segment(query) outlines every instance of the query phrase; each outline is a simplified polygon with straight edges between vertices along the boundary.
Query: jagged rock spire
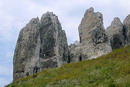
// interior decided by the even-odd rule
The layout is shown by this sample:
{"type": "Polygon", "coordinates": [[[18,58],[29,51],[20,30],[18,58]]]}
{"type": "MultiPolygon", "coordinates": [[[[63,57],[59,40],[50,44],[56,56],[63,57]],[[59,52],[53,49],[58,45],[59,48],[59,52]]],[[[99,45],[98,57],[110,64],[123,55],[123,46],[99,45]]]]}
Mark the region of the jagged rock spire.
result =
{"type": "Polygon", "coordinates": [[[130,15],[127,16],[122,24],[119,18],[114,18],[114,19],[109,27],[105,31],[103,24],[103,15],[99,12],[94,12],[94,8],[91,7],[86,11],[78,29],[79,31],[80,43],[76,41],[75,43],[70,45],[68,49],[68,47],[67,40],[65,32],[62,28],[57,16],[52,12],[48,12],[42,15],[41,20],[38,19],[40,18],[34,18],[30,20],[30,21],[20,32],[15,51],[14,56],[14,69],[13,76],[14,80],[15,80],[22,77],[27,76],[31,74],[36,73],[46,68],[53,67],[58,67],[66,63],[71,62],[77,62],[85,59],[89,59],[96,58],[100,56],[108,53],[112,51],[112,48],[119,48],[125,45],[130,44],[130,15]]]}
{"type": "Polygon", "coordinates": [[[108,34],[111,44],[111,45],[113,49],[118,48],[119,48],[125,45],[125,41],[124,32],[123,24],[122,23],[118,17],[114,18],[114,19],[111,24],[106,30],[107,32],[107,36],[108,34]]]}
{"type": "Polygon", "coordinates": [[[14,55],[14,69],[13,76],[14,80],[31,74],[36,73],[46,68],[53,67],[58,67],[68,62],[68,47],[66,35],[62,28],[57,16],[51,12],[44,13],[40,21],[39,18],[34,18],[30,20],[30,21],[20,32],[16,47],[14,55]]]}
{"type": "Polygon", "coordinates": [[[91,36],[92,33],[89,33],[93,30],[95,30],[93,29],[98,27],[102,28],[102,31],[104,29],[103,25],[103,21],[102,14],[98,12],[94,13],[94,9],[92,7],[90,8],[86,11],[84,16],[79,27],[79,30],[80,42],[87,41],[92,41],[89,39],[92,39],[91,36]]]}
{"type": "Polygon", "coordinates": [[[130,14],[124,19],[123,24],[124,24],[124,28],[125,30],[124,29],[125,36],[125,40],[127,45],[130,45],[130,14]]]}
{"type": "Polygon", "coordinates": [[[74,49],[72,50],[73,47],[70,47],[71,51],[70,53],[71,57],[70,57],[72,61],[73,62],[81,60],[95,58],[102,55],[106,54],[112,51],[109,41],[109,40],[106,34],[103,24],[103,19],[102,14],[98,12],[94,12],[94,10],[92,7],[88,9],[85,13],[80,25],[79,26],[79,30],[80,44],[78,46],[74,47],[74,49]]]}

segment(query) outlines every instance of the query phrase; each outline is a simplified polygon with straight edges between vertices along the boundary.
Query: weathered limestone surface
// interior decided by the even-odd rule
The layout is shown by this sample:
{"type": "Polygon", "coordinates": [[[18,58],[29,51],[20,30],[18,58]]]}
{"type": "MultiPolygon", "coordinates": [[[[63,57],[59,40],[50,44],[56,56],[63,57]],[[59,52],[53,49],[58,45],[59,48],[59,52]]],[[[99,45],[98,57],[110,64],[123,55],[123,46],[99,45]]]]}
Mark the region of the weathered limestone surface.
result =
{"type": "Polygon", "coordinates": [[[110,40],[111,46],[113,49],[123,47],[125,44],[125,38],[124,33],[124,29],[123,25],[118,17],[114,18],[114,19],[111,24],[106,30],[107,31],[107,35],[108,35],[110,40]]]}
{"type": "Polygon", "coordinates": [[[79,41],[76,41],[72,44],[70,44],[69,49],[69,61],[72,62],[76,62],[81,61],[79,58],[81,54],[80,45],[79,47],[80,43],[79,41]],[[77,59],[77,57],[78,57],[78,58],[77,59]]]}
{"type": "Polygon", "coordinates": [[[78,31],[79,29],[79,34],[80,42],[76,41],[72,44],[68,46],[67,40],[65,32],[62,28],[57,16],[51,12],[44,13],[40,21],[39,18],[33,18],[20,32],[19,37],[17,41],[16,47],[14,55],[14,67],[13,76],[14,80],[15,80],[22,77],[27,76],[31,74],[36,73],[44,69],[51,67],[58,67],[62,65],[67,63],[74,62],[83,61],[81,60],[96,58],[100,56],[108,53],[112,51],[112,49],[122,47],[126,45],[130,45],[130,15],[127,16],[122,24],[119,18],[114,18],[114,19],[109,27],[105,30],[103,24],[103,18],[102,14],[98,12],[94,12],[94,8],[89,8],[85,13],[80,25],[79,26],[78,31]]]}
{"type": "Polygon", "coordinates": [[[15,80],[24,76],[27,76],[31,74],[36,73],[46,68],[53,67],[58,67],[68,62],[68,47],[66,35],[64,30],[62,30],[62,28],[57,16],[51,12],[44,13],[40,21],[39,18],[33,18],[20,32],[16,47],[14,55],[14,69],[13,76],[14,80],[15,80]]]}
{"type": "Polygon", "coordinates": [[[124,27],[124,33],[126,45],[130,45],[130,14],[124,19],[123,23],[124,27]]]}
{"type": "Polygon", "coordinates": [[[112,51],[108,37],[106,34],[103,24],[103,21],[102,14],[98,12],[95,13],[93,8],[89,8],[91,9],[88,9],[85,13],[80,25],[79,26],[79,31],[80,43],[77,47],[76,46],[72,52],[69,53],[75,57],[70,57],[77,62],[77,60],[81,60],[88,59],[96,58],[100,56],[108,53],[112,51]]]}

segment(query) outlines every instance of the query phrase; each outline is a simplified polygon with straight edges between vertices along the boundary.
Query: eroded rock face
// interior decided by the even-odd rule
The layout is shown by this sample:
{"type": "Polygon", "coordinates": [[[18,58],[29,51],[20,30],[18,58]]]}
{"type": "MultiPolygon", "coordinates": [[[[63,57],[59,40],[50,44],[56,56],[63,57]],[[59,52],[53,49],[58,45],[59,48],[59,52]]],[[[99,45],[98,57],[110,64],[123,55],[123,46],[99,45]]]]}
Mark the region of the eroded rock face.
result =
{"type": "Polygon", "coordinates": [[[106,54],[112,51],[108,37],[106,34],[103,24],[103,21],[102,14],[98,12],[95,13],[93,8],[89,8],[91,9],[88,9],[85,13],[80,25],[79,24],[79,29],[80,43],[79,47],[81,51],[81,53],[79,57],[77,58],[83,57],[80,59],[88,59],[95,58],[102,55],[106,54]]]}
{"type": "Polygon", "coordinates": [[[13,76],[14,80],[15,80],[22,77],[27,76],[31,74],[36,73],[46,68],[53,67],[58,67],[68,62],[68,47],[66,35],[62,28],[57,16],[51,12],[48,12],[42,16],[41,20],[40,20],[37,18],[33,18],[20,32],[16,47],[14,55],[14,69],[13,76]]]}
{"type": "Polygon", "coordinates": [[[123,23],[124,25],[124,29],[125,37],[126,45],[130,45],[130,15],[129,15],[124,19],[123,23]]]}
{"type": "Polygon", "coordinates": [[[31,74],[36,73],[44,69],[51,67],[58,67],[66,63],[82,61],[82,60],[96,58],[100,56],[108,53],[112,51],[112,48],[119,48],[125,45],[130,44],[130,15],[128,15],[122,24],[119,18],[115,18],[109,27],[105,31],[103,24],[103,19],[102,14],[98,12],[94,12],[94,8],[89,8],[85,13],[80,25],[79,26],[79,32],[80,42],[77,41],[72,44],[68,47],[65,31],[63,31],[60,23],[57,16],[51,12],[48,12],[42,16],[41,20],[38,19],[40,18],[33,18],[20,32],[15,51],[14,56],[14,69],[13,76],[14,80],[15,80],[22,77],[27,76],[31,74]]]}
{"type": "Polygon", "coordinates": [[[95,28],[100,28],[98,29],[102,28],[103,30],[103,24],[102,19],[103,21],[102,16],[102,14],[98,12],[96,13],[94,13],[94,9],[92,7],[88,9],[85,13],[80,25],[79,26],[79,31],[80,41],[81,43],[85,41],[90,42],[92,39],[92,31],[94,34],[93,30],[97,29],[95,28]]]}
{"type": "Polygon", "coordinates": [[[81,54],[80,46],[78,45],[80,45],[79,41],[76,41],[72,44],[70,44],[69,49],[69,61],[72,62],[76,62],[81,61],[79,58],[81,54]]]}
{"type": "Polygon", "coordinates": [[[114,18],[114,19],[111,24],[106,30],[107,31],[107,35],[108,35],[110,40],[111,46],[113,49],[123,47],[125,44],[125,38],[124,33],[124,29],[123,25],[118,17],[114,18]]]}

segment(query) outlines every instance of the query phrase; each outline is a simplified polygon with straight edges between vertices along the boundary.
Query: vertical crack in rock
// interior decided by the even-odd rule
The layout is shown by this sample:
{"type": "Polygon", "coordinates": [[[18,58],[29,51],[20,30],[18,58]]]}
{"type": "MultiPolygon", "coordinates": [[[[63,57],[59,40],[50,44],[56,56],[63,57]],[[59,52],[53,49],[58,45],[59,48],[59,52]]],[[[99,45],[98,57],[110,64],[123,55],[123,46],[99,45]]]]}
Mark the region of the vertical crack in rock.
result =
{"type": "Polygon", "coordinates": [[[68,62],[68,47],[66,35],[64,30],[62,30],[62,28],[57,16],[51,12],[44,13],[40,21],[38,18],[33,18],[20,32],[16,47],[14,55],[14,69],[13,76],[14,80],[15,80],[22,77],[27,76],[31,74],[36,73],[46,68],[53,67],[58,67],[68,62]]]}
{"type": "Polygon", "coordinates": [[[106,29],[108,37],[109,37],[112,49],[123,47],[125,44],[124,30],[124,29],[123,25],[118,17],[114,18],[114,19],[109,27],[106,29]]]}
{"type": "Polygon", "coordinates": [[[13,78],[15,80],[19,78],[33,74],[50,67],[55,68],[67,63],[74,62],[83,61],[81,60],[96,58],[100,56],[108,53],[112,51],[112,49],[119,48],[130,44],[130,15],[127,16],[123,22],[123,25],[120,20],[120,19],[116,17],[112,22],[110,26],[105,30],[103,24],[103,19],[102,14],[98,12],[94,12],[94,9],[91,7],[86,11],[82,20],[81,19],[81,23],[78,28],[80,41],[76,41],[68,47],[68,45],[65,31],[62,28],[57,16],[51,12],[48,12],[42,15],[41,20],[38,19],[40,18],[35,18],[31,19],[29,23],[20,31],[15,50],[13,64],[14,65],[13,78]]]}
{"type": "Polygon", "coordinates": [[[85,13],[80,25],[79,26],[79,31],[80,43],[77,47],[76,45],[72,50],[72,46],[70,46],[70,57],[71,62],[76,62],[80,60],[96,58],[100,56],[108,53],[112,51],[110,44],[110,42],[107,35],[106,36],[106,32],[103,25],[103,18],[101,13],[97,12],[95,13],[93,8],[92,7],[88,9],[85,13]]]}
{"type": "Polygon", "coordinates": [[[124,34],[126,45],[130,45],[130,14],[124,19],[123,23],[124,27],[124,34]]]}

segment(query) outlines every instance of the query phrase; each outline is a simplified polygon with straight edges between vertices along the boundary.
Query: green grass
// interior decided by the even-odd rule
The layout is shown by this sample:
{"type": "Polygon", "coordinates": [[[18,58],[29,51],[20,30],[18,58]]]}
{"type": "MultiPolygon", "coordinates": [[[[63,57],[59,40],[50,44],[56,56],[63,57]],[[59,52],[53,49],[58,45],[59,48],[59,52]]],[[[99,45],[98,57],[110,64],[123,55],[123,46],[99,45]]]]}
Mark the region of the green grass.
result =
{"type": "Polygon", "coordinates": [[[66,64],[60,68],[43,70],[43,71],[33,75],[20,79],[14,82],[7,86],[8,87],[130,87],[130,46],[129,46],[115,50],[112,52],[106,55],[100,57],[96,59],[82,61],[77,63],[66,64]]]}

